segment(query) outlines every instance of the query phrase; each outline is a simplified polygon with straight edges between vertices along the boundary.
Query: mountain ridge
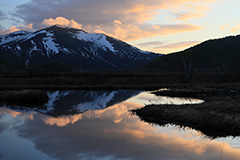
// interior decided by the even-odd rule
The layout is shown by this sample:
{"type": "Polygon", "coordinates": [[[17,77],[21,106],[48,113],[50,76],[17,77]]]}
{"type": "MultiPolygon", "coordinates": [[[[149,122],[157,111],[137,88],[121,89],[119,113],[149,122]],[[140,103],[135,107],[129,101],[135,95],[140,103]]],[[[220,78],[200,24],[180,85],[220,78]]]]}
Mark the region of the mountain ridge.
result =
{"type": "Polygon", "coordinates": [[[131,69],[138,68],[160,55],[155,53],[143,51],[122,41],[108,36],[104,34],[94,33],[88,33],[83,30],[70,28],[63,28],[56,25],[50,27],[33,32],[19,31],[11,33],[6,35],[0,36],[0,53],[6,53],[15,55],[15,59],[17,56],[22,65],[29,66],[36,66],[45,63],[55,62],[67,65],[73,68],[78,69],[131,69]]]}

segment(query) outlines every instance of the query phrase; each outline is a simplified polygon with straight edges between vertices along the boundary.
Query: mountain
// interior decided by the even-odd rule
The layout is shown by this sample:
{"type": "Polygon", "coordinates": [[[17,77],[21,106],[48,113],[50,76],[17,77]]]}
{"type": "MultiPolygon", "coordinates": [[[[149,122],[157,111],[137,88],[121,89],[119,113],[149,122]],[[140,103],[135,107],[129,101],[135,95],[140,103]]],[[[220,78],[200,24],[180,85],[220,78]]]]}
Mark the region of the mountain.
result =
{"type": "Polygon", "coordinates": [[[185,74],[189,74],[191,72],[198,72],[225,73],[235,73],[240,71],[240,35],[236,36],[232,36],[219,39],[215,39],[206,41],[200,44],[180,52],[170,54],[162,56],[152,61],[144,66],[145,70],[146,69],[158,70],[164,72],[185,72],[185,74]]]}
{"type": "Polygon", "coordinates": [[[34,32],[17,31],[6,35],[0,36],[0,64],[7,64],[20,65],[29,68],[39,67],[43,69],[46,68],[55,69],[60,67],[69,69],[73,68],[78,70],[91,69],[132,69],[140,67],[160,55],[158,54],[143,51],[124,42],[106,35],[102,34],[88,33],[82,30],[70,28],[64,28],[56,25],[51,27],[34,32]]]}

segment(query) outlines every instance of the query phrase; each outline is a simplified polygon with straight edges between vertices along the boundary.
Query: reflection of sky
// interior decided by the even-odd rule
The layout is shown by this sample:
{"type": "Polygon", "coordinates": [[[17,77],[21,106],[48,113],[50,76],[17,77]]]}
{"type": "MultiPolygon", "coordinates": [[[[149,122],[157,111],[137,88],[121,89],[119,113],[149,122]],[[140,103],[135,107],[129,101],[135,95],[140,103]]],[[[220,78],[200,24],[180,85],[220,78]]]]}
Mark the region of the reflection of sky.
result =
{"type": "Polygon", "coordinates": [[[204,101],[195,99],[187,98],[175,98],[160,96],[154,96],[156,95],[149,93],[151,92],[144,92],[136,96],[131,98],[128,100],[126,101],[134,102],[138,104],[143,104],[141,105],[150,104],[175,104],[179,105],[184,104],[190,104],[201,103],[204,101]]]}
{"type": "MultiPolygon", "coordinates": [[[[61,159],[66,160],[83,159],[106,160],[104,159],[131,160],[138,159],[142,160],[151,159],[223,159],[239,159],[240,154],[239,149],[231,147],[226,138],[212,141],[204,138],[199,132],[189,129],[183,130],[173,126],[165,127],[153,126],[139,120],[137,116],[129,114],[128,110],[134,108],[142,107],[144,105],[136,103],[138,96],[126,101],[107,108],[102,110],[88,111],[82,114],[78,114],[70,116],[64,116],[56,118],[34,112],[29,112],[23,113],[4,108],[0,108],[0,151],[4,156],[5,159],[13,159],[17,157],[17,159],[61,159]]],[[[237,145],[237,140],[231,140],[231,144],[237,145]]],[[[139,96],[143,98],[142,94],[139,96]]]]}

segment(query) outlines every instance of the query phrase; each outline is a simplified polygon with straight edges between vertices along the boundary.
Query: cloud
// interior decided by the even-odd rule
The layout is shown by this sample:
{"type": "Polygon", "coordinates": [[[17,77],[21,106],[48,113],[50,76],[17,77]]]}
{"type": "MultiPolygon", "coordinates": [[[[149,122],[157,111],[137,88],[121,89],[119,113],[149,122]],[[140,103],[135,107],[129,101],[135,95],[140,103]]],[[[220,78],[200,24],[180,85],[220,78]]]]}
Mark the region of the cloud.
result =
{"type": "Polygon", "coordinates": [[[31,31],[35,28],[33,28],[33,24],[32,23],[30,24],[21,25],[18,27],[22,30],[27,31],[31,31]]]}
{"type": "MultiPolygon", "coordinates": [[[[118,38],[122,40],[129,41],[135,40],[147,37],[150,37],[162,35],[168,35],[183,32],[195,31],[201,29],[202,29],[202,27],[194,25],[188,24],[180,24],[162,25],[141,24],[143,25],[130,24],[118,23],[117,24],[115,20],[112,25],[108,26],[104,25],[94,26],[87,26],[89,27],[85,29],[90,32],[94,32],[103,33],[113,37],[118,38]]],[[[117,22],[120,22],[119,19],[117,22]]]]}
{"type": "MultiPolygon", "coordinates": [[[[52,24],[61,24],[68,27],[82,28],[90,32],[94,31],[108,34],[123,40],[135,40],[141,38],[150,37],[160,35],[165,35],[189,31],[194,31],[200,29],[201,27],[191,24],[173,24],[169,25],[165,23],[163,24],[148,24],[149,20],[155,19],[156,15],[161,15],[159,11],[164,9],[168,10],[173,9],[178,10],[179,7],[183,5],[191,5],[200,3],[203,4],[209,4],[207,0],[169,0],[133,0],[129,1],[123,0],[114,1],[110,0],[105,0],[101,1],[97,0],[93,0],[89,1],[85,0],[80,1],[72,0],[40,0],[32,0],[31,2],[18,6],[16,12],[15,16],[23,20],[25,24],[33,23],[33,25],[36,29],[40,29],[43,24],[48,26],[52,24]]],[[[188,17],[181,15],[177,15],[185,19],[188,17]]]]}
{"type": "Polygon", "coordinates": [[[3,29],[3,28],[0,24],[0,35],[3,35],[18,31],[22,30],[27,31],[32,31],[33,29],[33,24],[24,24],[26,25],[12,26],[11,28],[7,29],[3,29]]]}
{"type": "Polygon", "coordinates": [[[82,28],[82,25],[73,20],[69,20],[63,17],[58,17],[54,19],[53,18],[45,19],[43,20],[42,24],[46,26],[59,25],[61,25],[65,27],[80,29],[82,28]]]}
{"type": "Polygon", "coordinates": [[[204,15],[200,13],[190,12],[180,12],[178,13],[173,13],[173,15],[174,15],[176,19],[184,21],[186,21],[190,19],[197,18],[204,16],[204,15]]]}
{"type": "Polygon", "coordinates": [[[8,30],[2,29],[0,27],[0,35],[4,35],[9,33],[21,30],[22,29],[20,29],[15,26],[10,27],[12,28],[6,29],[8,30]]]}
{"type": "Polygon", "coordinates": [[[137,44],[137,46],[146,46],[144,47],[149,46],[154,46],[159,45],[157,46],[165,44],[163,43],[165,42],[158,41],[153,41],[149,42],[141,43],[137,44]]]}
{"type": "Polygon", "coordinates": [[[227,29],[228,29],[229,25],[227,23],[226,25],[222,25],[219,27],[221,31],[223,31],[227,29]]]}
{"type": "Polygon", "coordinates": [[[236,31],[240,30],[240,25],[238,25],[230,30],[232,31],[230,32],[238,32],[236,31]]]}
{"type": "Polygon", "coordinates": [[[71,27],[81,29],[83,29],[91,33],[102,33],[122,40],[129,41],[143,38],[147,37],[151,37],[159,35],[167,35],[182,32],[193,31],[201,29],[202,27],[194,25],[188,24],[183,24],[163,25],[159,25],[143,24],[139,25],[135,24],[125,24],[119,20],[115,20],[111,23],[107,25],[106,24],[96,25],[88,25],[82,26],[84,25],[80,24],[73,20],[69,20],[66,18],[62,17],[58,17],[54,19],[52,18],[46,19],[41,22],[42,25],[47,26],[55,25],[57,24],[62,25],[66,27],[71,27]]]}
{"type": "Polygon", "coordinates": [[[4,13],[1,11],[0,12],[0,18],[2,19],[6,18],[4,13]]]}
{"type": "Polygon", "coordinates": [[[17,16],[23,19],[27,23],[40,23],[43,19],[62,16],[68,19],[74,19],[84,25],[97,25],[106,23],[110,23],[117,19],[124,23],[129,22],[137,22],[142,23],[154,18],[153,16],[157,14],[158,10],[173,7],[177,8],[179,5],[184,4],[190,2],[187,0],[177,0],[173,1],[165,0],[155,0],[151,1],[145,0],[133,0],[129,1],[123,0],[114,1],[110,0],[105,0],[101,1],[97,0],[93,0],[89,1],[85,0],[80,1],[72,0],[61,0],[60,2],[56,0],[48,1],[50,0],[32,0],[31,2],[19,6],[17,10],[17,16]]]}
{"type": "Polygon", "coordinates": [[[188,41],[184,42],[173,43],[165,45],[164,45],[153,48],[154,51],[164,53],[169,53],[169,51],[173,52],[178,51],[181,49],[185,49],[198,44],[201,42],[198,41],[188,41]]]}

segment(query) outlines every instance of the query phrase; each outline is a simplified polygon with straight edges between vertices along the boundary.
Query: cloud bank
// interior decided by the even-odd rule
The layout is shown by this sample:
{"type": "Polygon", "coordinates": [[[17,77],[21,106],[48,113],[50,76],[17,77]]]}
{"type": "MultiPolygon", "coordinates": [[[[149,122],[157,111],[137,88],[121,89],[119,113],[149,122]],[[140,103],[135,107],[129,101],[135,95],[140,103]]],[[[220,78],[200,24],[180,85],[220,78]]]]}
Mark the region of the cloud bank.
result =
{"type": "Polygon", "coordinates": [[[114,1],[110,0],[83,0],[79,1],[73,0],[32,0],[31,2],[18,6],[16,12],[15,16],[23,20],[25,24],[33,24],[34,28],[39,29],[45,26],[59,24],[68,27],[80,28],[90,32],[98,32],[107,34],[123,40],[129,41],[148,37],[173,34],[182,32],[193,31],[201,29],[203,27],[192,24],[184,23],[169,24],[163,23],[149,23],[149,21],[156,19],[157,16],[161,16],[161,10],[176,10],[181,9],[181,12],[176,12],[170,13],[177,19],[185,21],[191,18],[202,16],[202,12],[204,12],[204,7],[197,5],[199,2],[203,5],[211,2],[204,0],[150,0],[133,0],[129,1],[123,0],[114,1]],[[189,12],[185,11],[183,10],[188,10],[189,12]]]}

